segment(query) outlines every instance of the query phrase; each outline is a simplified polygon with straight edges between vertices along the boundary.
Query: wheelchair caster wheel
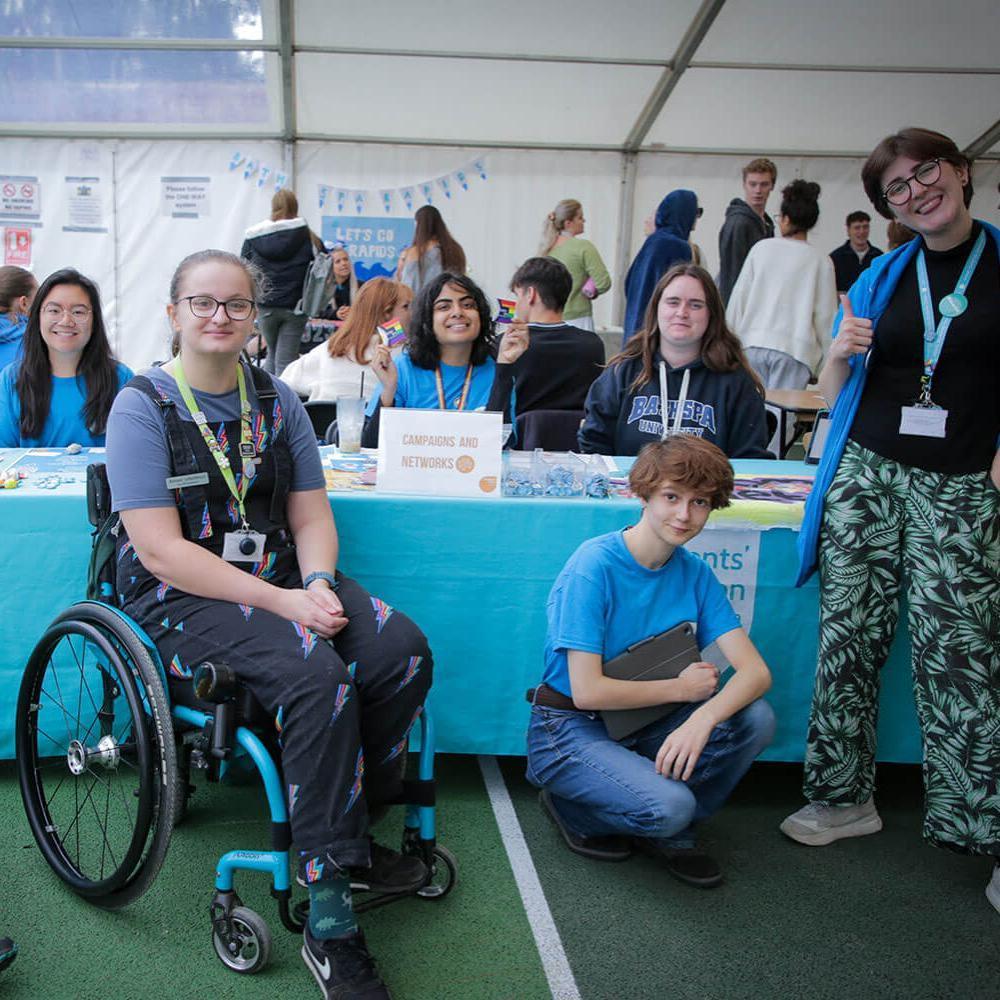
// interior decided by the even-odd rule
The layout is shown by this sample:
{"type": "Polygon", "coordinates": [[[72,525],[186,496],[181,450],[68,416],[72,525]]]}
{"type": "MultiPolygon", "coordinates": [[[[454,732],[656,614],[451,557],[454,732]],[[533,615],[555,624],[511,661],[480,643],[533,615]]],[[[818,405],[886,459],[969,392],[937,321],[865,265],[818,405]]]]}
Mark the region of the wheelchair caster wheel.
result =
{"type": "Polygon", "coordinates": [[[241,974],[254,974],[262,970],[269,962],[272,945],[271,933],[264,919],[251,909],[238,905],[231,910],[230,919],[235,937],[228,946],[217,930],[213,930],[213,946],[218,957],[227,968],[241,974]]]}
{"type": "Polygon", "coordinates": [[[438,846],[434,846],[429,882],[416,893],[421,898],[431,900],[438,900],[444,898],[452,889],[456,883],[458,874],[457,862],[453,854],[445,848],[438,846]]]}

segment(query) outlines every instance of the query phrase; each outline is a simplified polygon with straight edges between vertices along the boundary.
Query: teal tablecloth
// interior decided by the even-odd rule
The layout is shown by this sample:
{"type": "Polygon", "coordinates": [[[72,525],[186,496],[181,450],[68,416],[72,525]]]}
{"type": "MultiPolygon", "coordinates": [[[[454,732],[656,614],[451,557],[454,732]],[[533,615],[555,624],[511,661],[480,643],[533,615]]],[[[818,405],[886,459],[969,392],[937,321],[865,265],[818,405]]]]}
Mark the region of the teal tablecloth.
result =
{"type": "MultiPolygon", "coordinates": [[[[539,499],[459,500],[346,492],[330,494],[341,539],[341,568],[389,603],[410,615],[427,632],[436,660],[431,702],[437,722],[439,750],[444,752],[522,754],[529,709],[523,692],[540,677],[547,594],[559,569],[582,540],[633,523],[639,505],[629,500],[539,499]]],[[[9,452],[0,456],[0,468],[31,469],[21,488],[0,492],[0,509],[6,542],[0,586],[0,759],[13,757],[14,710],[21,670],[38,636],[61,609],[83,596],[90,539],[85,513],[83,470],[100,455],[52,456],[9,452]]],[[[778,716],[778,733],[766,759],[794,761],[802,758],[816,657],[817,591],[815,579],[799,591],[792,588],[799,507],[759,503],[714,514],[701,538],[709,550],[715,544],[720,574],[753,550],[758,562],[751,634],[774,674],[774,687],[768,696],[778,716]]],[[[885,672],[880,727],[880,759],[917,762],[921,754],[908,672],[908,641],[901,631],[885,672]]],[[[812,476],[811,468],[795,463],[736,463],[737,473],[812,476]]],[[[746,603],[743,583],[730,584],[738,607],[746,603]]]]}

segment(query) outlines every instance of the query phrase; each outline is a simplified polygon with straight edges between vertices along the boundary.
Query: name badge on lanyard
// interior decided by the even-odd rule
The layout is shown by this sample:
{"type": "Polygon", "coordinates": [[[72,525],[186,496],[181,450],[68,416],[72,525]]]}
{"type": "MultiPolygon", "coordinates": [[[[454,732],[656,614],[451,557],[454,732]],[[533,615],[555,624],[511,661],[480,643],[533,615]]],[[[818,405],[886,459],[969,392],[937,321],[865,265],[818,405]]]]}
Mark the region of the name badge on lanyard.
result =
{"type": "Polygon", "coordinates": [[[929,278],[923,248],[917,254],[917,275],[924,329],[923,340],[923,371],[920,381],[920,395],[914,405],[902,407],[899,434],[942,439],[946,436],[948,411],[934,403],[931,392],[935,372],[952,320],[966,311],[968,304],[965,292],[985,248],[986,232],[981,231],[966,261],[954,291],[942,298],[938,305],[940,320],[935,325],[929,278]]]}

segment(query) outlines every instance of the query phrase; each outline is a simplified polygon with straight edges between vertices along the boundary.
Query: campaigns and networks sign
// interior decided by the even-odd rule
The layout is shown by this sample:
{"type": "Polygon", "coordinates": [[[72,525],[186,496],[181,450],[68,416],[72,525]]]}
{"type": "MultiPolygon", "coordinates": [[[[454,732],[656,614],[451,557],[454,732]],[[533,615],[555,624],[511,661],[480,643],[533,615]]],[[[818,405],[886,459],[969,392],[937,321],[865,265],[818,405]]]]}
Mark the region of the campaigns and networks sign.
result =
{"type": "Polygon", "coordinates": [[[363,281],[376,277],[394,277],[401,252],[412,244],[416,224],[412,217],[324,216],[322,218],[322,239],[326,245],[339,244],[345,248],[353,263],[358,279],[363,281]]]}

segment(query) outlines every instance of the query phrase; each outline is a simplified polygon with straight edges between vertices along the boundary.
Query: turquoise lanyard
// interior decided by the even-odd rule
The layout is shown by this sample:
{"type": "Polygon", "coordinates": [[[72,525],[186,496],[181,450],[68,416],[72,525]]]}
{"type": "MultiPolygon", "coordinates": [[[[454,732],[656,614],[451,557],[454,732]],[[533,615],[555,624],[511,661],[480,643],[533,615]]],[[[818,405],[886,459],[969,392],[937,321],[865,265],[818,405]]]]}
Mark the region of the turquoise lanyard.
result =
{"type": "Polygon", "coordinates": [[[965,312],[968,302],[964,294],[983,253],[986,240],[986,232],[982,230],[969,255],[953,292],[939,302],[941,317],[936,326],[934,320],[935,315],[925,257],[922,248],[917,257],[917,271],[920,299],[924,325],[923,354],[924,362],[919,405],[932,406],[931,387],[933,377],[952,319],[965,312]]]}

